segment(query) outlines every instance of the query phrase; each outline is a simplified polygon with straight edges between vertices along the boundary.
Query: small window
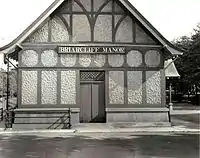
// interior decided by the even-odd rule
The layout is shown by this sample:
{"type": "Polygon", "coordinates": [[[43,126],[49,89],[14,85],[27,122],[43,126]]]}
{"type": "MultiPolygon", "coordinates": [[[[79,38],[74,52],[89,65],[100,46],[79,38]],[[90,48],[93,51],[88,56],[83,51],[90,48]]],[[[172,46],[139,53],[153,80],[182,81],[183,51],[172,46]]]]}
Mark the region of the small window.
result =
{"type": "Polygon", "coordinates": [[[101,71],[81,71],[80,74],[80,81],[104,81],[105,76],[105,72],[101,71]]]}

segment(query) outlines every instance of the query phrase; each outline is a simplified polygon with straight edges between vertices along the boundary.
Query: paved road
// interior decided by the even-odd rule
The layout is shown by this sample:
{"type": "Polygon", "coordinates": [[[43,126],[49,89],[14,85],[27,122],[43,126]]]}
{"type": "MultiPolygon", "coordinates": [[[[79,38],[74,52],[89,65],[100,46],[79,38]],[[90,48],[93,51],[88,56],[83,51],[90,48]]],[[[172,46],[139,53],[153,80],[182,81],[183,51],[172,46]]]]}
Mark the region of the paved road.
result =
{"type": "Polygon", "coordinates": [[[170,158],[199,158],[199,135],[147,135],[139,136],[141,135],[121,134],[116,135],[110,134],[100,134],[86,135],[67,136],[67,134],[44,134],[42,135],[20,135],[0,136],[0,158],[170,158]]]}

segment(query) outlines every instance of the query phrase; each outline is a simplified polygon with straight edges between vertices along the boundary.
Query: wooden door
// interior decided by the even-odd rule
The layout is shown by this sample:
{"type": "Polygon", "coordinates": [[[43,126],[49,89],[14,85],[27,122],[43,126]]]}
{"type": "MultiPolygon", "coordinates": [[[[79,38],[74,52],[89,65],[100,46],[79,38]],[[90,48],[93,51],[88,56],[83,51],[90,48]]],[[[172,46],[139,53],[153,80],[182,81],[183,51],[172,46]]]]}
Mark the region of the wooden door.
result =
{"type": "Polygon", "coordinates": [[[105,97],[104,82],[95,82],[91,83],[82,83],[81,86],[81,107],[80,118],[80,122],[86,122],[84,123],[91,122],[105,122],[105,97]]]}

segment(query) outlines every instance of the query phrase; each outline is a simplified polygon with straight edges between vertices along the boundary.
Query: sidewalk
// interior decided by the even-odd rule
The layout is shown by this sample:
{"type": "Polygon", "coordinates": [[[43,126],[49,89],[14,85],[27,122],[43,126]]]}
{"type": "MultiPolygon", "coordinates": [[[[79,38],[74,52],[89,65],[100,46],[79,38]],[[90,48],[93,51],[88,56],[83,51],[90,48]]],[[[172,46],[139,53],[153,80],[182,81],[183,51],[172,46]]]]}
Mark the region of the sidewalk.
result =
{"type": "Polygon", "coordinates": [[[21,131],[15,131],[11,129],[0,131],[0,134],[27,134],[46,133],[65,133],[72,134],[91,133],[120,133],[145,134],[167,133],[184,134],[200,134],[200,129],[188,128],[185,126],[175,126],[155,127],[131,127],[131,124],[128,126],[121,127],[110,124],[103,124],[99,123],[101,124],[78,124],[71,129],[67,130],[66,129],[60,130],[41,130],[21,131]]]}
{"type": "Polygon", "coordinates": [[[177,110],[177,108],[173,108],[175,109],[171,112],[171,125],[168,123],[154,123],[156,122],[150,123],[112,123],[114,124],[108,123],[98,123],[90,124],[92,123],[84,124],[80,123],[73,126],[72,125],[72,129],[68,130],[44,130],[22,131],[15,131],[11,129],[9,129],[5,130],[3,124],[0,128],[0,134],[13,134],[17,133],[21,134],[32,133],[67,133],[72,134],[87,133],[135,133],[133,134],[139,133],[143,134],[170,133],[181,133],[196,134],[200,134],[200,129],[199,125],[200,119],[200,110],[196,109],[191,110],[187,110],[181,109],[182,110],[177,110]]]}
{"type": "Polygon", "coordinates": [[[125,133],[193,133],[200,134],[200,129],[194,129],[188,128],[184,126],[163,126],[148,126],[142,126],[142,124],[138,125],[126,124],[125,126],[113,124],[80,124],[82,125],[77,125],[77,126],[73,128],[77,133],[103,133],[125,133]]]}

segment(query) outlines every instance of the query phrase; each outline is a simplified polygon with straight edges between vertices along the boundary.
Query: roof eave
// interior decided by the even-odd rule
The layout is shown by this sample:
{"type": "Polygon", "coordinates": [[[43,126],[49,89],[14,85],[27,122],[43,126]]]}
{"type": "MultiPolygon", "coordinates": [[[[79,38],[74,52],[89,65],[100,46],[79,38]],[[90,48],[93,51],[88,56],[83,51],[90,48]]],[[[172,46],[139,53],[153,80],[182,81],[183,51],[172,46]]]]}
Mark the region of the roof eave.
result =
{"type": "Polygon", "coordinates": [[[64,0],[55,0],[39,17],[29,26],[21,33],[18,37],[8,44],[2,47],[0,47],[0,54],[3,53],[5,54],[6,53],[10,52],[10,50],[15,49],[16,45],[20,45],[30,34],[46,20],[57,7],[59,7],[61,3],[63,3],[64,0]]]}
{"type": "MultiPolygon", "coordinates": [[[[20,45],[29,35],[45,21],[56,9],[57,8],[65,1],[63,0],[55,0],[37,19],[24,31],[14,40],[12,42],[5,46],[0,48],[0,53],[7,53],[11,51],[9,50],[15,49],[16,45],[20,45]]],[[[173,55],[181,55],[184,53],[175,48],[174,47],[171,43],[162,36],[143,16],[128,0],[119,0],[139,21],[139,22],[145,26],[160,43],[173,55]]]]}
{"type": "Polygon", "coordinates": [[[177,56],[178,55],[183,55],[184,52],[183,51],[179,51],[178,49],[171,47],[168,45],[163,46],[173,55],[177,56]]]}

